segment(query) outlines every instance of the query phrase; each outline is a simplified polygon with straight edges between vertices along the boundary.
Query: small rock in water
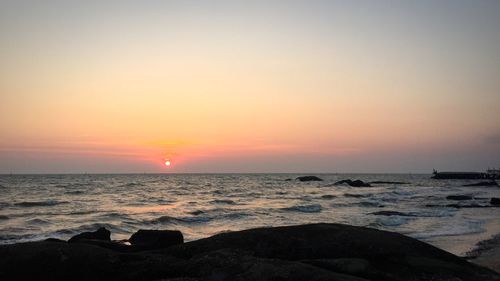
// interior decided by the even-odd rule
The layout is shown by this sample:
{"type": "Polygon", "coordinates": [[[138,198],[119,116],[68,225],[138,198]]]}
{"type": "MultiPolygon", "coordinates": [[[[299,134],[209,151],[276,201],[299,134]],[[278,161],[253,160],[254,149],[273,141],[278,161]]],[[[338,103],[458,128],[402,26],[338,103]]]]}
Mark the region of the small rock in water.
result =
{"type": "Polygon", "coordinates": [[[346,179],[348,180],[343,180],[335,182],[334,185],[338,185],[347,184],[350,186],[355,187],[371,187],[371,185],[360,180],[356,180],[352,181],[351,179],[346,179]]]}
{"type": "Polygon", "coordinates": [[[493,205],[500,205],[500,198],[493,197],[492,199],[491,197],[490,204],[493,205]]]}
{"type": "Polygon", "coordinates": [[[466,184],[462,186],[498,186],[498,183],[494,180],[490,181],[486,181],[477,183],[470,184],[466,184]]]}
{"type": "Polygon", "coordinates": [[[313,181],[323,181],[322,179],[316,176],[299,176],[301,177],[297,177],[297,181],[298,180],[302,182],[313,181]]]}
{"type": "Polygon", "coordinates": [[[472,200],[473,198],[472,196],[464,195],[449,195],[451,196],[447,196],[446,199],[451,200],[455,200],[459,201],[464,200],[472,200]]]}
{"type": "Polygon", "coordinates": [[[102,227],[97,230],[93,232],[84,232],[80,234],[74,236],[67,241],[71,243],[73,242],[77,242],[83,240],[98,240],[111,241],[110,236],[111,235],[110,231],[103,227],[102,227]]]}
{"type": "Polygon", "coordinates": [[[151,249],[164,248],[175,245],[184,243],[182,232],[175,230],[142,230],[142,229],[135,233],[128,239],[132,246],[140,247],[144,249],[151,249]]]}

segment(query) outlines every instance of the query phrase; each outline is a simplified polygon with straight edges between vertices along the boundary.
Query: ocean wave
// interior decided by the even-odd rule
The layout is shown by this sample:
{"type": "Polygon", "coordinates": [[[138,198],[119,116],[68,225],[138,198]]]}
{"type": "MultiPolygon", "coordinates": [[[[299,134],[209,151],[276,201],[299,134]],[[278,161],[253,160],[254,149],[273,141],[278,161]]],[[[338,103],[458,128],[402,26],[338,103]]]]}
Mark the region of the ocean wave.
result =
{"type": "Polygon", "coordinates": [[[165,215],[155,219],[151,220],[150,222],[155,224],[159,223],[163,224],[172,223],[189,223],[187,224],[194,223],[205,223],[210,221],[213,219],[210,217],[199,217],[201,216],[193,217],[174,217],[165,215]]]}
{"type": "Polygon", "coordinates": [[[369,197],[373,196],[371,195],[373,194],[356,194],[348,193],[344,193],[344,197],[360,198],[369,197]]]}
{"type": "Polygon", "coordinates": [[[321,205],[317,204],[312,204],[310,205],[297,205],[289,207],[281,208],[281,210],[286,211],[298,212],[309,213],[318,213],[322,211],[322,209],[321,205]]]}
{"type": "Polygon", "coordinates": [[[131,183],[127,183],[117,186],[120,187],[135,187],[146,186],[145,184],[137,182],[129,182],[131,183]]]}
{"type": "Polygon", "coordinates": [[[34,219],[33,219],[26,221],[28,224],[39,225],[45,225],[50,224],[50,222],[46,220],[36,218],[34,219]]]}
{"type": "Polygon", "coordinates": [[[103,213],[97,216],[97,218],[101,219],[125,219],[130,217],[127,214],[115,212],[111,212],[109,213],[103,213]]]}
{"type": "Polygon", "coordinates": [[[375,224],[381,226],[387,226],[391,227],[398,226],[405,224],[409,221],[410,218],[409,217],[401,216],[382,216],[384,217],[379,217],[375,220],[375,224]]]}
{"type": "Polygon", "coordinates": [[[90,184],[88,183],[72,182],[71,182],[64,184],[60,184],[60,183],[55,185],[55,187],[64,188],[78,187],[87,186],[90,184]]]}
{"type": "Polygon", "coordinates": [[[48,200],[46,201],[25,201],[17,203],[14,204],[14,205],[22,207],[36,207],[53,206],[61,204],[65,204],[70,203],[67,201],[48,200]]]}
{"type": "Polygon", "coordinates": [[[251,216],[251,214],[244,212],[231,212],[218,217],[216,218],[231,220],[235,220],[243,218],[250,216],[251,216]]]}
{"type": "Polygon", "coordinates": [[[428,218],[437,217],[450,217],[454,216],[458,209],[454,208],[433,208],[435,209],[423,210],[411,212],[412,215],[420,217],[430,217],[428,218]]]}
{"type": "Polygon", "coordinates": [[[433,230],[428,232],[419,232],[408,235],[417,239],[426,239],[435,237],[446,236],[457,236],[464,235],[481,233],[485,232],[482,221],[467,221],[469,222],[462,223],[445,225],[437,230],[433,230]]]}
{"type": "Polygon", "coordinates": [[[355,204],[364,207],[383,207],[386,205],[384,205],[380,202],[376,200],[365,200],[357,203],[355,204]]]}
{"type": "Polygon", "coordinates": [[[194,211],[188,212],[189,214],[197,216],[198,215],[203,214],[206,212],[202,210],[196,210],[194,211]]]}
{"type": "Polygon", "coordinates": [[[96,213],[96,210],[82,210],[80,211],[74,211],[67,213],[63,213],[66,215],[81,215],[92,214],[96,213]]]}
{"type": "Polygon", "coordinates": [[[66,228],[60,229],[52,233],[53,235],[58,236],[69,236],[79,234],[83,232],[91,232],[96,230],[102,227],[104,227],[109,230],[114,234],[119,234],[128,233],[132,230],[113,224],[109,223],[93,223],[89,224],[86,224],[80,225],[76,227],[70,228],[66,228]]]}

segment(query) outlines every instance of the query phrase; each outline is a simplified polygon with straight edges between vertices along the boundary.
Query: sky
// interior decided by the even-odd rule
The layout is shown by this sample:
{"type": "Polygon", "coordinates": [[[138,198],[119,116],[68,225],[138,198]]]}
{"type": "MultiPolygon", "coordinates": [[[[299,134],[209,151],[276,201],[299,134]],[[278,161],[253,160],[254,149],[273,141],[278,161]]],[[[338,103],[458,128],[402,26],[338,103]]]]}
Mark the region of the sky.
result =
{"type": "Polygon", "coordinates": [[[430,173],[434,167],[439,170],[483,171],[490,166],[500,168],[500,1],[233,1],[48,1],[0,0],[0,173],[182,173],[225,172],[229,173],[282,172],[362,172],[430,173]]]}

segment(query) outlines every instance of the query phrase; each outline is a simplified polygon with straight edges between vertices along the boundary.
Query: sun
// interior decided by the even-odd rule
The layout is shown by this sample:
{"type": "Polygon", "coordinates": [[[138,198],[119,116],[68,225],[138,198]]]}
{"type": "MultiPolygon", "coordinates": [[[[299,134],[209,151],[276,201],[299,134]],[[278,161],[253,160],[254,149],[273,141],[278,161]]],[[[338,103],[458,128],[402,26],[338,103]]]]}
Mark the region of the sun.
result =
{"type": "Polygon", "coordinates": [[[167,167],[171,165],[171,164],[170,160],[167,160],[166,159],[165,164],[167,167]]]}

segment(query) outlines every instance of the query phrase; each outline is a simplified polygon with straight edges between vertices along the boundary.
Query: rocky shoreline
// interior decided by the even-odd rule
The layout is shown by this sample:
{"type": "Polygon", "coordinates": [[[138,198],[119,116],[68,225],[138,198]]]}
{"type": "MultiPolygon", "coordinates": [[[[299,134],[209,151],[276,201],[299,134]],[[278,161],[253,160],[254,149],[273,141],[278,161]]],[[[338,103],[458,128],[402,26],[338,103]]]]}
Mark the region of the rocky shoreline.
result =
{"type": "Polygon", "coordinates": [[[184,243],[181,232],[142,230],[134,234],[127,242],[110,240],[110,232],[104,229],[78,235],[67,241],[54,239],[0,246],[0,280],[354,280],[402,280],[478,280],[500,280],[500,275],[491,270],[472,263],[428,244],[397,233],[340,224],[311,224],[293,226],[251,229],[242,231],[222,233],[208,238],[184,243]]]}

